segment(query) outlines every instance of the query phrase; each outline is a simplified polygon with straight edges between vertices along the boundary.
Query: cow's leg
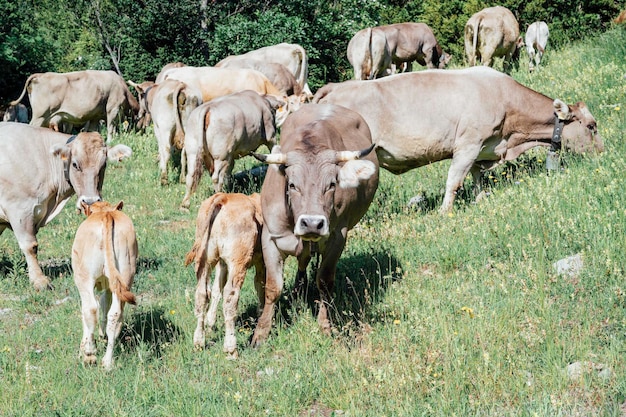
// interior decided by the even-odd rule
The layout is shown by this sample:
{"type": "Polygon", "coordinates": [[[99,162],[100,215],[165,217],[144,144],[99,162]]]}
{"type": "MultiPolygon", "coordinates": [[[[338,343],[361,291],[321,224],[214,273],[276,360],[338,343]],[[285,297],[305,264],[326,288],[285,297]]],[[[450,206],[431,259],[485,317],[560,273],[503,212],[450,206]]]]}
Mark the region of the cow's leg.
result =
{"type": "Polygon", "coordinates": [[[259,315],[264,307],[265,299],[265,286],[266,276],[265,265],[262,258],[258,259],[260,260],[254,262],[255,272],[254,284],[257,296],[259,303],[259,315]]]}
{"type": "Polygon", "coordinates": [[[164,186],[168,184],[168,180],[167,167],[171,154],[171,133],[165,129],[160,128],[155,122],[154,128],[155,132],[155,136],[157,137],[158,141],[159,165],[161,185],[164,186]]]}
{"type": "Polygon", "coordinates": [[[337,232],[329,240],[316,276],[317,285],[320,295],[318,319],[318,324],[322,332],[327,335],[331,335],[332,326],[328,312],[328,308],[332,303],[334,291],[335,276],[337,264],[345,245],[347,229],[343,228],[341,233],[337,232]]]}
{"type": "Polygon", "coordinates": [[[197,149],[195,146],[185,148],[186,162],[187,166],[185,183],[186,185],[186,191],[181,204],[181,209],[188,209],[190,205],[190,198],[196,190],[197,186],[201,179],[203,172],[203,168],[202,163],[203,153],[201,149],[197,149]]]}
{"type": "Polygon", "coordinates": [[[228,267],[220,260],[215,267],[215,277],[213,283],[210,300],[210,303],[206,318],[207,327],[212,331],[217,320],[217,312],[218,308],[228,276],[228,267]]]}
{"type": "Polygon", "coordinates": [[[230,359],[236,359],[238,356],[235,326],[235,322],[240,294],[246,275],[248,263],[243,260],[234,260],[234,262],[230,262],[228,266],[229,270],[229,276],[223,289],[223,310],[225,325],[224,351],[228,354],[230,359]]]}
{"type": "Polygon", "coordinates": [[[112,294],[112,301],[107,316],[106,332],[107,338],[107,346],[105,354],[102,360],[103,367],[107,370],[111,370],[113,365],[113,356],[115,341],[120,332],[123,319],[124,302],[120,301],[116,294],[112,294]]]}
{"type": "Polygon", "coordinates": [[[198,268],[198,263],[196,263],[196,269],[197,283],[195,295],[195,306],[194,313],[197,319],[197,326],[194,333],[194,346],[197,348],[204,348],[205,340],[205,335],[204,324],[207,308],[208,300],[211,295],[211,291],[209,287],[208,277],[210,276],[210,267],[206,262],[202,268],[198,268]]]}
{"type": "Polygon", "coordinates": [[[77,268],[75,272],[75,281],[78,287],[81,300],[81,306],[83,330],[83,335],[80,346],[80,350],[84,364],[92,365],[96,363],[96,345],[94,335],[97,324],[98,302],[94,292],[93,283],[88,279],[79,273],[77,268]]]}
{"type": "Polygon", "coordinates": [[[14,220],[10,219],[11,227],[18,242],[19,246],[25,257],[28,269],[29,280],[33,285],[36,290],[52,289],[50,281],[44,274],[37,261],[38,243],[36,237],[37,230],[34,227],[32,217],[14,220]]]}
{"type": "Polygon", "coordinates": [[[214,187],[214,192],[216,193],[224,191],[228,188],[230,188],[230,174],[232,171],[234,164],[234,159],[228,160],[214,159],[214,170],[212,174],[212,180],[214,187]]]}
{"type": "Polygon", "coordinates": [[[262,245],[263,255],[266,266],[265,301],[261,315],[259,318],[252,340],[252,346],[257,347],[267,340],[271,327],[274,314],[274,307],[282,292],[284,283],[283,278],[284,257],[265,228],[263,228],[262,237],[262,245]]]}
{"type": "MultiPolygon", "coordinates": [[[[458,190],[462,185],[467,174],[479,155],[481,146],[479,145],[473,146],[466,146],[463,151],[456,152],[453,156],[451,164],[449,169],[444,199],[440,211],[442,213],[449,213],[452,209],[456,194],[458,190]]],[[[470,142],[469,140],[462,138],[457,139],[465,143],[470,142]]]]}
{"type": "Polygon", "coordinates": [[[100,312],[99,316],[99,320],[100,324],[99,329],[99,335],[104,338],[107,333],[106,331],[107,327],[107,315],[110,310],[113,299],[112,294],[110,289],[106,289],[100,294],[99,305],[100,312]]]}
{"type": "Polygon", "coordinates": [[[185,183],[187,164],[187,156],[185,148],[183,147],[181,151],[181,155],[180,164],[181,164],[180,171],[179,183],[185,183]]]}

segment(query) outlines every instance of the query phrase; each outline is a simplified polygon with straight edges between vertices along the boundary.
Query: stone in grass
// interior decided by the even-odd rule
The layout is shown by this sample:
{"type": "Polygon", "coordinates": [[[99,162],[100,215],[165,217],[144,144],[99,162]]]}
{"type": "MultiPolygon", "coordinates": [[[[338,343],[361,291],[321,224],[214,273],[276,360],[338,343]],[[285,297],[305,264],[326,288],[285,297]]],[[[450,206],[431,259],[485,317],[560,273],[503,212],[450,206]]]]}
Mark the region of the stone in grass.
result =
{"type": "Polygon", "coordinates": [[[570,277],[576,277],[580,272],[583,268],[583,262],[581,254],[576,254],[560,260],[554,263],[553,267],[558,275],[566,275],[570,277]]]}
{"type": "Polygon", "coordinates": [[[575,362],[568,365],[566,369],[567,375],[569,379],[574,381],[580,379],[583,375],[588,374],[595,373],[598,377],[604,381],[608,381],[612,376],[612,371],[607,365],[603,364],[596,363],[589,361],[585,361],[581,362],[575,362]]]}

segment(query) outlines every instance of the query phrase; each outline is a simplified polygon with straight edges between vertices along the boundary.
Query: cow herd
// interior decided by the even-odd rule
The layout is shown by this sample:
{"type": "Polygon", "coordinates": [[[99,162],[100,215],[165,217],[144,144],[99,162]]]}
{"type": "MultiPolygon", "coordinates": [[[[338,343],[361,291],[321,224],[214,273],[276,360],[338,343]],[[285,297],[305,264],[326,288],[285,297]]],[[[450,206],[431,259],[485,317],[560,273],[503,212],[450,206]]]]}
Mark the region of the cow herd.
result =
{"type": "MultiPolygon", "coordinates": [[[[81,298],[84,332],[80,351],[85,363],[95,363],[96,310],[101,308],[100,331],[109,338],[103,364],[109,370],[113,365],[113,345],[121,326],[124,304],[136,302],[131,290],[138,250],[131,219],[120,211],[122,204],[113,206],[100,200],[107,159],[118,160],[131,156],[130,148],[121,144],[109,148],[98,132],[100,120],[106,120],[109,141],[122,117],[139,114],[144,127],[152,120],[158,145],[161,185],[168,184],[167,164],[174,148],[181,152],[181,179],[187,186],[180,208],[186,211],[205,167],[211,174],[215,194],[202,203],[197,216],[195,241],[184,263],[196,265],[195,315],[198,321],[193,340],[196,346],[204,347],[205,326],[214,326],[217,304],[222,296],[226,331],[223,350],[233,357],[237,356],[234,323],[241,286],[248,268],[256,267],[255,286],[262,311],[251,342],[256,346],[268,339],[276,303],[284,287],[283,268],[287,256],[297,257],[298,277],[302,279],[313,256],[321,256],[315,274],[319,296],[318,324],[329,335],[332,327],[327,306],[332,302],[336,268],[350,231],[366,213],[378,187],[379,166],[397,175],[443,159],[451,159],[441,212],[449,212],[466,176],[471,173],[478,187],[481,172],[538,146],[581,153],[605,149],[593,116],[583,101],[570,105],[527,88],[505,74],[490,68],[494,57],[504,57],[505,69],[523,44],[518,24],[510,10],[493,6],[470,17],[465,29],[465,47],[470,67],[479,62],[484,66],[450,70],[443,69],[451,58],[437,42],[431,29],[423,23],[403,23],[363,29],[352,38],[346,52],[356,80],[327,84],[312,94],[307,82],[308,62],[305,50],[298,45],[284,43],[226,58],[213,67],[193,67],[179,63],[167,64],[154,82],[129,83],[140,95],[137,101],[121,77],[110,71],[34,74],[29,77],[20,98],[11,104],[18,122],[22,98],[28,93],[32,109],[31,126],[10,122],[0,123],[0,231],[12,229],[27,260],[29,279],[37,290],[49,288],[50,282],[37,263],[37,230],[55,217],[74,193],[78,194],[77,209],[88,216],[77,231],[72,253],[72,267],[81,298]],[[226,194],[235,160],[250,154],[269,166],[259,195],[226,194]],[[410,72],[413,61],[429,67],[426,71],[410,72]],[[272,151],[268,154],[255,153],[262,144],[272,151]],[[70,131],[82,128],[83,132],[71,136],[70,131]],[[216,271],[213,284],[210,278],[212,268],[216,271]],[[103,292],[98,300],[94,288],[103,292]]],[[[536,22],[525,33],[531,71],[539,65],[549,32],[544,22],[536,22]]]]}

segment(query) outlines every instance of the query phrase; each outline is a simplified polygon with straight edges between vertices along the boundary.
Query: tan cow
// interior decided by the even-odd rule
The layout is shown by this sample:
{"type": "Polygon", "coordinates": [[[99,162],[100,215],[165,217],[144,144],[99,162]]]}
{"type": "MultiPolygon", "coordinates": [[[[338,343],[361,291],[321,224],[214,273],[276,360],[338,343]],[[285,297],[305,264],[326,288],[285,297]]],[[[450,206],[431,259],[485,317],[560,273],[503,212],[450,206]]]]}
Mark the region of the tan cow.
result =
{"type": "Polygon", "coordinates": [[[28,92],[32,113],[31,125],[49,127],[57,131],[62,131],[72,126],[85,126],[84,131],[99,131],[99,120],[105,120],[107,125],[107,141],[111,140],[116,129],[116,123],[127,117],[133,119],[139,110],[139,104],[126,85],[122,77],[112,71],[106,71],[86,70],[66,73],[58,73],[50,72],[33,74],[27,80],[23,91],[19,98],[10,104],[15,105],[21,101],[28,92]]]}
{"type": "Polygon", "coordinates": [[[225,327],[224,351],[232,358],[238,357],[235,330],[235,322],[240,292],[248,269],[255,266],[255,278],[254,282],[261,309],[264,302],[265,269],[262,256],[260,240],[263,223],[259,194],[248,195],[216,193],[201,204],[197,218],[195,240],[191,250],[186,256],[185,265],[195,262],[195,270],[197,281],[195,296],[195,314],[197,318],[197,326],[194,333],[194,345],[198,348],[205,348],[205,321],[210,332],[215,324],[218,304],[224,294],[223,311],[225,327]],[[215,277],[211,291],[210,274],[215,267],[215,277]],[[206,306],[210,297],[210,306],[206,306]]]}
{"type": "Polygon", "coordinates": [[[333,103],[354,110],[364,118],[370,128],[380,166],[397,174],[438,161],[451,159],[441,212],[447,212],[452,209],[457,190],[461,187],[467,174],[472,173],[475,185],[480,185],[480,171],[516,158],[524,152],[536,146],[559,147],[577,153],[603,151],[604,145],[597,129],[596,121],[583,101],[568,106],[559,99],[553,99],[520,84],[507,75],[487,67],[473,67],[460,70],[433,70],[402,74],[371,81],[348,81],[324,86],[316,92],[313,103],[333,103]],[[555,125],[561,133],[555,138],[555,125]]]}
{"type": "Polygon", "coordinates": [[[186,154],[184,149],[185,135],[184,125],[192,111],[202,103],[202,93],[194,88],[174,79],[168,79],[154,86],[150,92],[151,97],[149,110],[154,123],[154,132],[158,145],[161,185],[166,185],[168,181],[167,167],[172,151],[176,150],[181,152],[181,170],[180,181],[184,182],[186,165],[186,154]]]}
{"type": "Polygon", "coordinates": [[[306,95],[313,96],[307,82],[308,74],[308,58],[306,52],[302,46],[297,44],[281,43],[280,44],[263,47],[246,53],[241,55],[233,55],[225,58],[216,64],[218,68],[228,61],[240,59],[252,59],[281,64],[288,68],[295,77],[306,95]]]}
{"type": "Polygon", "coordinates": [[[270,82],[265,75],[255,70],[249,69],[233,69],[213,67],[196,67],[187,66],[171,69],[165,72],[164,79],[173,79],[181,81],[192,87],[202,92],[202,98],[205,103],[215,98],[246,90],[251,90],[261,94],[269,94],[278,97],[282,97],[280,91],[274,86],[270,82]]]}
{"type": "MultiPolygon", "coordinates": [[[[265,301],[252,341],[253,345],[259,345],[267,339],[272,323],[274,308],[282,292],[284,283],[283,274],[284,261],[290,255],[298,258],[298,281],[306,276],[307,265],[316,251],[320,256],[319,265],[316,269],[316,279],[319,295],[318,323],[324,333],[331,334],[331,323],[328,308],[332,303],[337,263],[344,249],[349,232],[367,211],[375,195],[379,178],[378,160],[374,154],[370,131],[365,121],[359,114],[344,107],[325,104],[306,104],[288,117],[281,131],[281,143],[267,155],[253,154],[259,159],[273,166],[268,169],[261,191],[261,200],[264,222],[261,240],[264,261],[266,266],[265,301]]],[[[366,84],[376,81],[353,81],[366,84]]]]}
{"type": "Polygon", "coordinates": [[[282,117],[278,109],[284,106],[284,102],[277,100],[270,96],[262,96],[252,91],[244,91],[205,102],[194,110],[188,118],[185,142],[185,150],[187,158],[186,192],[180,207],[184,209],[189,207],[191,197],[200,181],[203,171],[203,164],[211,174],[215,193],[219,192],[229,185],[231,173],[236,159],[247,155],[263,144],[269,148],[276,143],[277,114],[282,117]]]}
{"type": "Polygon", "coordinates": [[[414,61],[430,69],[436,68],[443,69],[447,65],[451,58],[449,54],[444,53],[441,47],[437,41],[433,31],[426,23],[420,23],[406,22],[380,26],[377,29],[383,32],[387,42],[391,56],[392,64],[397,68],[403,68],[403,71],[411,71],[412,62],[414,61]]]}
{"type": "Polygon", "coordinates": [[[483,9],[470,17],[465,27],[465,50],[469,66],[477,65],[477,61],[483,66],[493,66],[493,58],[503,57],[503,68],[505,72],[509,71],[512,63],[516,63],[519,55],[519,48],[524,44],[520,34],[518,21],[510,10],[501,6],[496,6],[483,9]]]}
{"type": "MultiPolygon", "coordinates": [[[[302,88],[291,72],[282,64],[267,62],[255,59],[236,59],[227,61],[220,66],[221,68],[252,69],[263,73],[269,80],[280,92],[284,96],[296,96],[300,97],[302,94],[302,88]]],[[[311,97],[303,96],[302,101],[311,97]]]]}
{"type": "Polygon", "coordinates": [[[83,203],[90,204],[101,200],[101,195],[107,159],[117,161],[129,157],[132,152],[128,146],[120,144],[113,147],[106,146],[100,134],[96,132],[84,132],[74,136],[20,123],[2,122],[0,126],[0,205],[0,234],[7,228],[12,230],[26,259],[29,278],[37,290],[49,288],[50,281],[43,273],[37,261],[38,242],[36,236],[39,229],[50,222],[60,212],[72,195],[77,194],[76,208],[82,211],[83,203]]]}
{"type": "Polygon", "coordinates": [[[391,64],[391,52],[384,33],[377,28],[367,28],[359,31],[352,37],[348,44],[347,51],[347,58],[353,67],[354,79],[359,80],[369,80],[385,76],[391,64]]]}
{"type": "Polygon", "coordinates": [[[123,202],[114,206],[102,201],[88,205],[84,204],[83,209],[88,218],[78,227],[72,249],[72,265],[74,280],[80,294],[83,326],[83,334],[80,349],[85,364],[96,364],[96,347],[94,335],[98,320],[98,310],[99,308],[100,336],[106,335],[108,340],[105,354],[101,364],[108,370],[112,369],[114,343],[120,332],[123,322],[123,312],[125,303],[136,304],[135,295],[130,291],[136,270],[136,263],[138,250],[135,231],[131,219],[121,211],[123,202]],[[101,292],[98,297],[95,291],[101,292]]]}
{"type": "Polygon", "coordinates": [[[164,66],[163,67],[157,76],[155,80],[155,83],[161,83],[165,78],[165,73],[169,70],[175,68],[179,68],[187,66],[184,63],[180,62],[175,62],[173,63],[169,63],[164,66]]]}

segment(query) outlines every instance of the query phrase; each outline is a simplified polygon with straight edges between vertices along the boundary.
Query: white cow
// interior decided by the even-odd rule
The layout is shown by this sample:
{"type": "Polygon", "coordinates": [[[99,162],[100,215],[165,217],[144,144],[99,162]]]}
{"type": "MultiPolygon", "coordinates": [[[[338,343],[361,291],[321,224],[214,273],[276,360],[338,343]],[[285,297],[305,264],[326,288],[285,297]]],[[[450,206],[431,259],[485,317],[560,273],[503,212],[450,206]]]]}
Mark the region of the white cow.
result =
{"type": "Polygon", "coordinates": [[[547,44],[549,36],[549,30],[547,25],[543,20],[530,24],[526,32],[525,39],[525,43],[529,59],[529,71],[533,71],[536,67],[538,68],[547,44]]]}
{"type": "Polygon", "coordinates": [[[196,89],[182,82],[170,78],[152,87],[152,99],[148,101],[149,109],[154,125],[154,133],[158,143],[160,175],[162,185],[168,184],[167,166],[173,149],[181,150],[181,183],[185,177],[186,159],[184,147],[185,130],[184,124],[192,111],[202,103],[202,93],[196,89]]]}

